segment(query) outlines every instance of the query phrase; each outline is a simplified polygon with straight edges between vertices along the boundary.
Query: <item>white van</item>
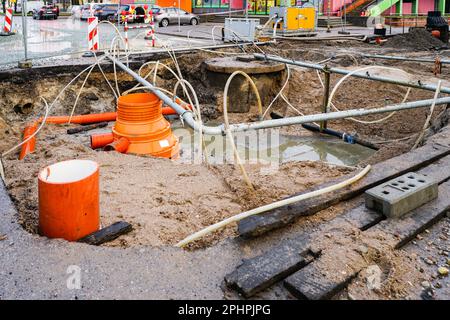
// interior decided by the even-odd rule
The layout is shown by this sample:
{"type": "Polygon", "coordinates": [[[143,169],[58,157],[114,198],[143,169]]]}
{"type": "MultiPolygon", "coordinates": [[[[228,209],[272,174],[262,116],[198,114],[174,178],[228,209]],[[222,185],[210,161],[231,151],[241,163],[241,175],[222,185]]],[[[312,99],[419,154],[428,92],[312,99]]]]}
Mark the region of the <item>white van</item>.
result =
{"type": "MultiPolygon", "coordinates": [[[[34,9],[35,10],[39,11],[40,8],[45,5],[44,1],[36,0],[30,0],[28,1],[27,2],[26,8],[27,10],[27,14],[33,14],[34,9]]],[[[19,1],[17,2],[16,13],[21,13],[22,11],[22,1],[19,1]]]]}

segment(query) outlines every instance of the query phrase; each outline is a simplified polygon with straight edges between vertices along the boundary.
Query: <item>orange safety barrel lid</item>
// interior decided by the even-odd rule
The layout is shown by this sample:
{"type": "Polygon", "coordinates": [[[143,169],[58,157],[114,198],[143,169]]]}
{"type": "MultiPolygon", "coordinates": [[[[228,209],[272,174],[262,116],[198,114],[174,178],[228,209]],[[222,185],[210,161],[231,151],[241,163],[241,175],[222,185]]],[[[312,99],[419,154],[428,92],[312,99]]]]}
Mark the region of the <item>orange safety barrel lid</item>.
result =
{"type": "Polygon", "coordinates": [[[78,159],[59,162],[48,166],[40,171],[38,177],[39,221],[39,230],[41,234],[50,238],[62,238],[71,241],[75,241],[89,234],[98,230],[100,226],[99,203],[99,166],[95,161],[78,159]]]}

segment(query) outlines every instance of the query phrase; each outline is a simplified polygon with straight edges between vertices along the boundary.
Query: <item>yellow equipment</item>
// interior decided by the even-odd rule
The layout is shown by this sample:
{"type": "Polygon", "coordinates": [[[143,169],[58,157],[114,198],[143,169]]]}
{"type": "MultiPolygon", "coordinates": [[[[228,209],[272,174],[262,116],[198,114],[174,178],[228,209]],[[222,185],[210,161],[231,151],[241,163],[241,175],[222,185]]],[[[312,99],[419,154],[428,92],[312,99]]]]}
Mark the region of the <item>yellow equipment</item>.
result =
{"type": "Polygon", "coordinates": [[[305,5],[300,7],[296,6],[295,7],[283,6],[274,7],[270,8],[270,16],[272,19],[272,29],[276,26],[276,33],[285,36],[292,35],[290,36],[303,35],[315,35],[317,20],[316,8],[307,3],[305,5]]]}

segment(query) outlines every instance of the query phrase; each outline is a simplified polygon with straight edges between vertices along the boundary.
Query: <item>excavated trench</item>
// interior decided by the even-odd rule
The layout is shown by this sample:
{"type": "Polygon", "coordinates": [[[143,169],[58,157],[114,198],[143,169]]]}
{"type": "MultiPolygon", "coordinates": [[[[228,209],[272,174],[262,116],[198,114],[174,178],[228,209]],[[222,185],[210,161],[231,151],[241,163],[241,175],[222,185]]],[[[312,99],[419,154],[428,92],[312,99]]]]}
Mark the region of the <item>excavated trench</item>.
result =
{"type": "MultiPolygon", "coordinates": [[[[181,151],[180,160],[171,160],[92,150],[89,144],[89,134],[110,130],[112,122],[107,127],[73,135],[66,134],[66,129],[77,126],[47,124],[37,136],[36,151],[22,160],[18,160],[19,149],[3,158],[6,186],[19,212],[19,221],[26,230],[33,233],[38,233],[37,173],[46,165],[69,159],[92,159],[100,164],[100,206],[102,227],[120,220],[133,224],[132,232],[106,244],[107,246],[162,245],[173,245],[185,237],[205,227],[246,210],[269,203],[295,193],[309,190],[315,186],[353,171],[357,165],[377,162],[410,150],[427,117],[428,109],[422,108],[397,113],[385,122],[373,124],[356,123],[348,120],[329,121],[328,127],[359,136],[376,144],[380,149],[376,151],[357,145],[348,144],[336,138],[314,134],[298,126],[286,127],[276,131],[278,141],[258,148],[264,155],[258,155],[244,165],[257,192],[251,193],[243,182],[241,172],[232,164],[233,154],[224,155],[217,146],[223,146],[224,136],[206,137],[207,163],[194,163],[191,158],[197,143],[193,133],[176,119],[171,119],[174,132],[180,139],[181,151]],[[275,170],[267,170],[268,161],[277,165],[275,170]]],[[[40,96],[51,102],[63,88],[78,73],[69,72],[57,77],[43,73],[31,76],[14,75],[0,82],[0,150],[5,151],[20,142],[23,128],[30,122],[43,115],[44,110],[40,96]]],[[[217,84],[212,85],[204,62],[216,56],[203,52],[194,54],[181,54],[178,58],[181,71],[198,93],[203,121],[208,124],[223,124],[222,108],[223,92],[217,84]]],[[[283,116],[319,113],[322,109],[323,89],[315,71],[291,67],[289,81],[283,93],[297,111],[290,108],[279,98],[273,105],[273,111],[283,116]]],[[[377,107],[402,101],[406,88],[365,80],[350,80],[340,88],[334,102],[337,107],[344,110],[365,107],[377,107]]],[[[99,71],[95,70],[87,81],[74,114],[85,114],[115,111],[115,97],[99,71]]],[[[245,99],[249,105],[248,112],[229,113],[231,123],[254,121],[258,118],[257,106],[247,83],[242,81],[231,93],[235,99],[245,99]]],[[[83,80],[79,80],[76,85],[68,88],[55,105],[50,115],[69,115],[83,80]]],[[[258,88],[264,95],[263,108],[274,98],[286,79],[286,69],[269,79],[271,86],[266,83],[258,88]]],[[[204,247],[235,234],[235,224],[210,235],[195,243],[193,247],[204,247]]],[[[318,61],[323,60],[311,51],[292,50],[287,45],[282,51],[282,55],[318,61]]],[[[156,78],[158,87],[172,89],[176,81],[168,71],[161,68],[156,78]]],[[[254,152],[253,140],[237,135],[239,153],[244,159],[254,152]]],[[[130,76],[119,71],[117,75],[120,92],[130,89],[136,84],[130,76]]],[[[414,90],[409,95],[408,101],[431,98],[434,93],[414,90]]],[[[361,61],[346,57],[333,61],[334,65],[349,66],[361,61]]],[[[444,105],[435,109],[433,120],[444,113],[444,105]]],[[[114,73],[108,69],[107,78],[114,84],[114,73]]],[[[364,120],[380,119],[382,115],[366,116],[364,120]]],[[[332,76],[332,86],[340,77],[332,76]]],[[[160,60],[172,67],[171,60],[160,60]]]]}

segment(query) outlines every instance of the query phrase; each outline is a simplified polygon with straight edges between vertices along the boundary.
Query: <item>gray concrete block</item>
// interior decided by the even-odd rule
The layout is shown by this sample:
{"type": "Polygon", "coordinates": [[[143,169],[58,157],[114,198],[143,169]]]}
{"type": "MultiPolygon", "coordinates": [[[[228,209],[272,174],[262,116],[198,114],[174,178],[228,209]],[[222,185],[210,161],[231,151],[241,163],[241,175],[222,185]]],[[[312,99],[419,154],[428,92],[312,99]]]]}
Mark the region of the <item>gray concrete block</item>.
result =
{"type": "Polygon", "coordinates": [[[438,196],[438,183],[434,180],[424,175],[411,172],[379,185],[365,192],[365,203],[366,207],[381,213],[389,218],[398,218],[410,211],[434,199],[438,196]]]}

